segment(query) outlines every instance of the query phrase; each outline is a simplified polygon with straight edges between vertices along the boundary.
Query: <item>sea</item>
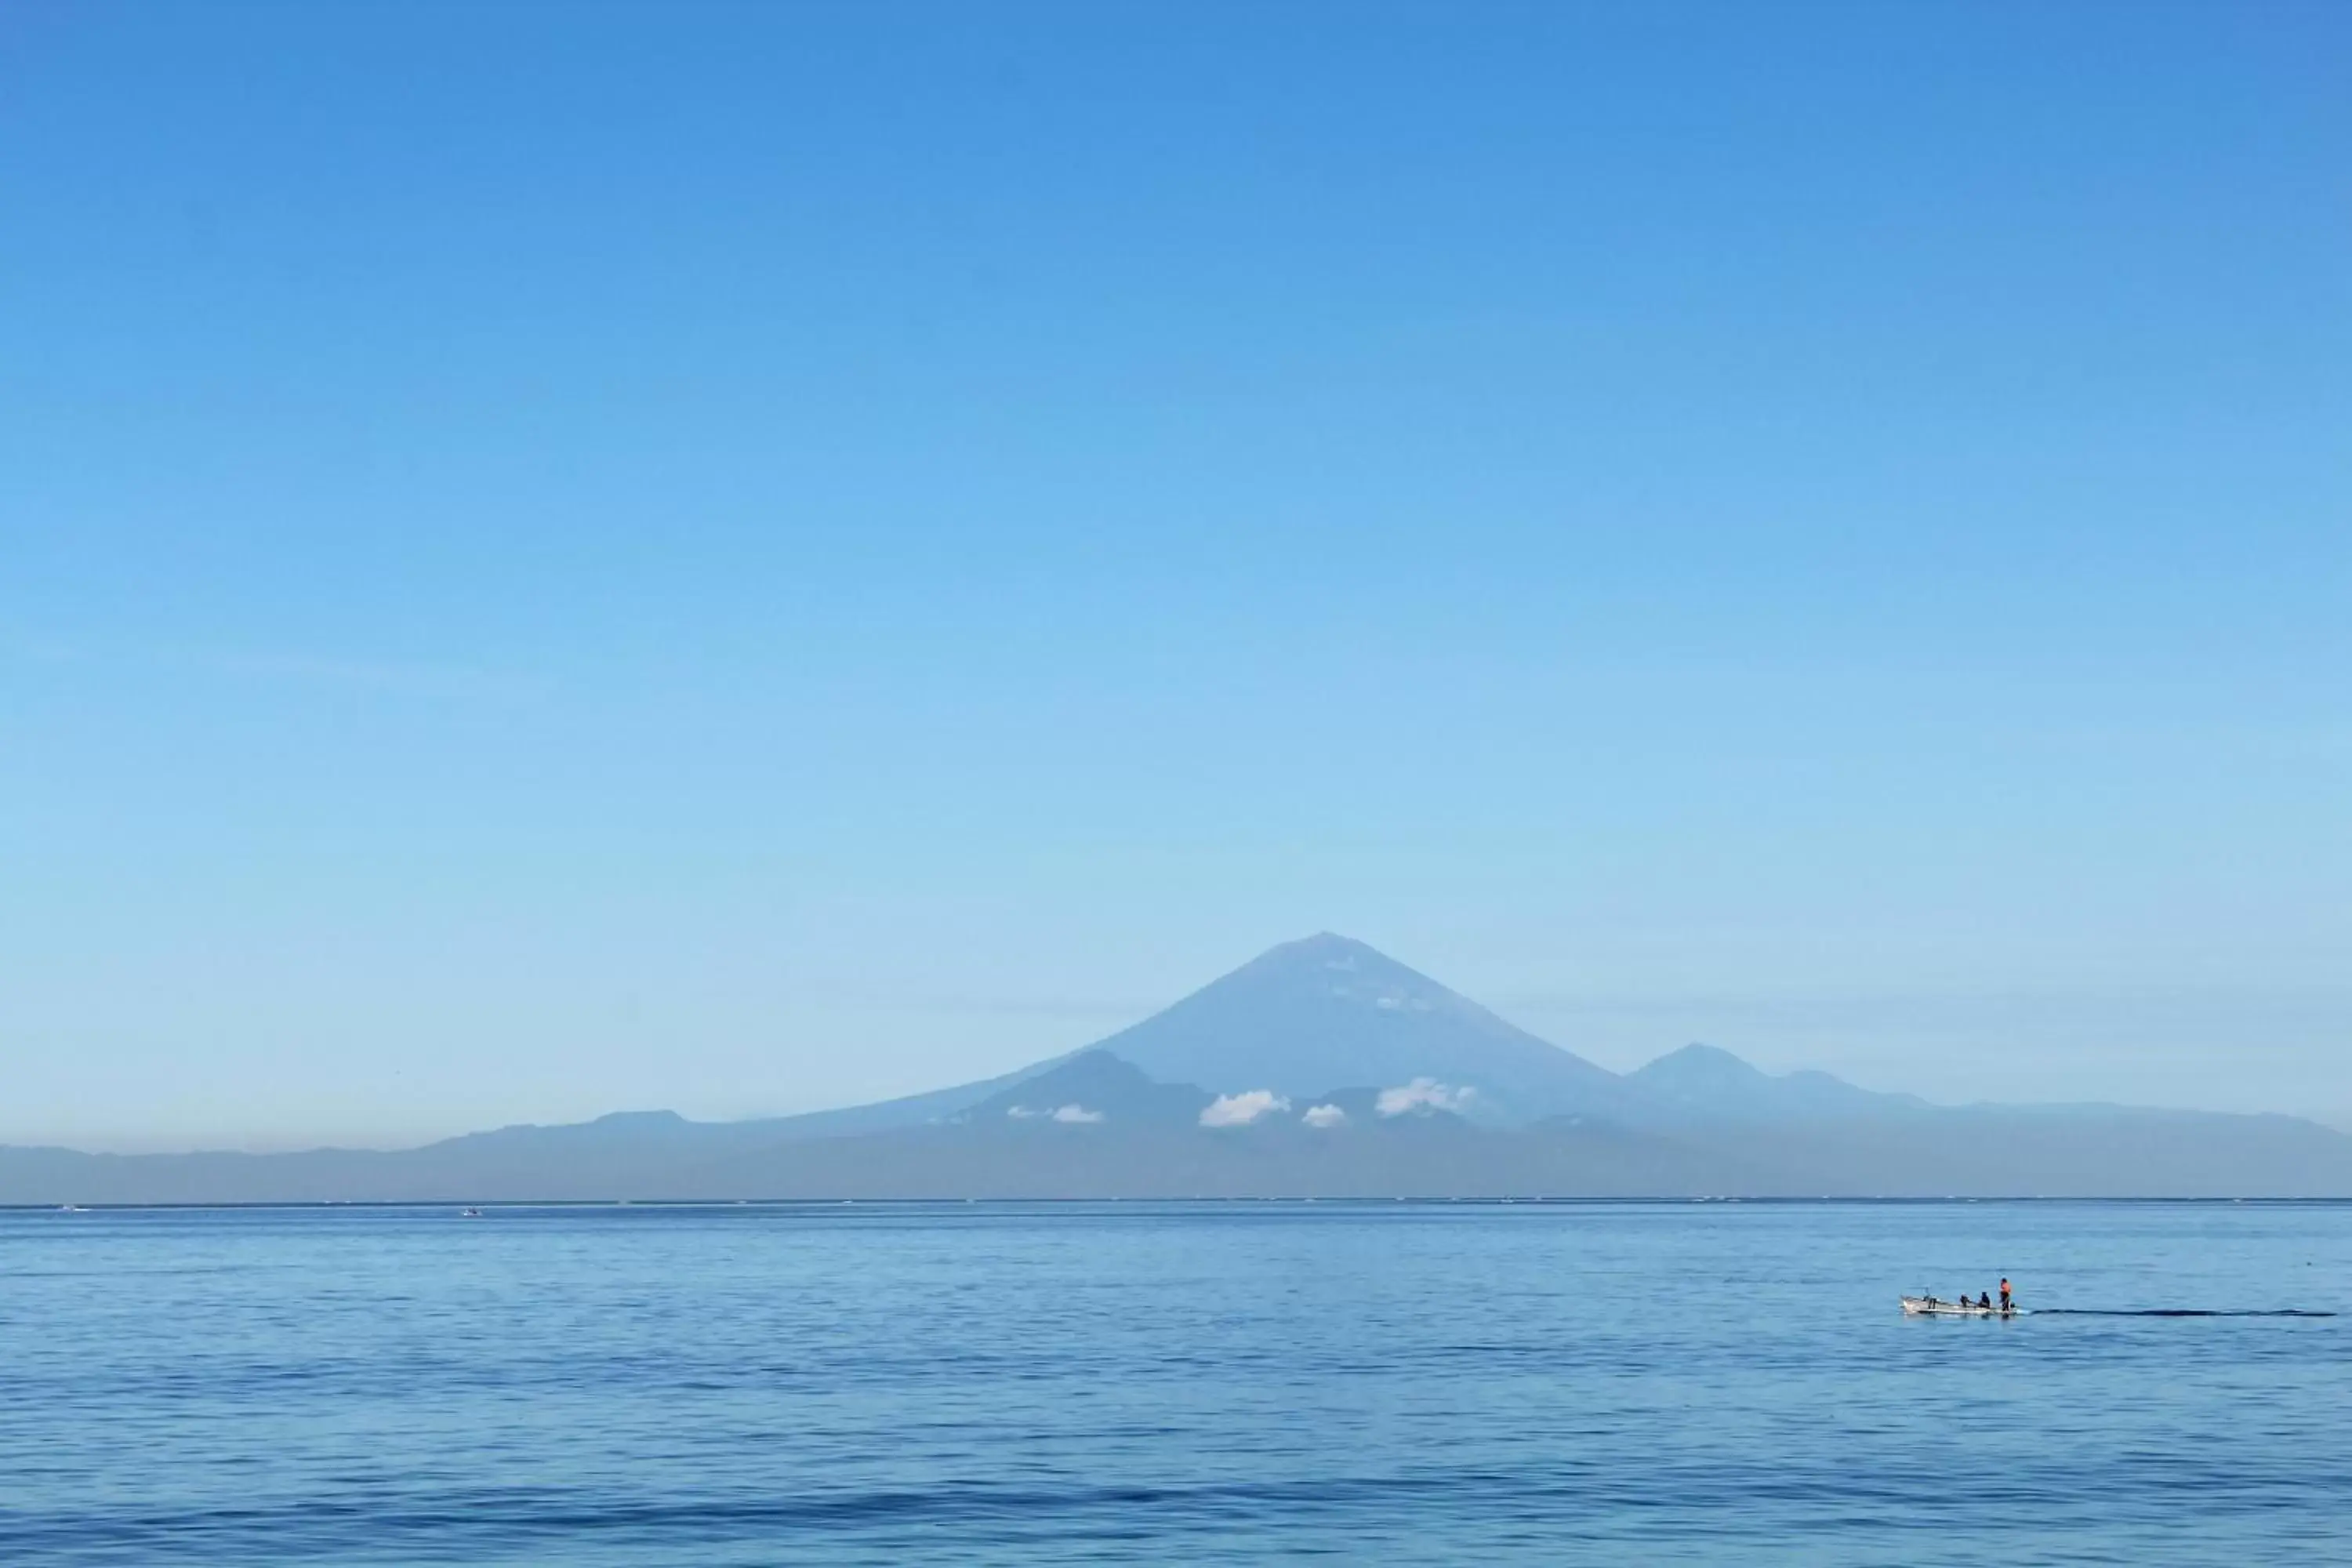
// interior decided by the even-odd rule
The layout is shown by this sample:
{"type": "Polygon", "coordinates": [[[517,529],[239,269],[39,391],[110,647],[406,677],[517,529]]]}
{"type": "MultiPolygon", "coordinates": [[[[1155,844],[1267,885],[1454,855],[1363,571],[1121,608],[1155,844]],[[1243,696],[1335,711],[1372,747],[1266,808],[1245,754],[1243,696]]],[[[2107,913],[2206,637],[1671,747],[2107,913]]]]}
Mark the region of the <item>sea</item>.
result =
{"type": "Polygon", "coordinates": [[[2267,1315],[2352,1310],[2352,1205],[2229,1203],[1139,1203],[550,1206],[0,1211],[0,1564],[685,1564],[1241,1563],[1248,1563],[1809,1564],[2352,1563],[2352,1317],[2267,1315]],[[2008,1321],[1906,1319],[1899,1295],[1992,1290],[2005,1274],[2032,1314],[2008,1321]]]}

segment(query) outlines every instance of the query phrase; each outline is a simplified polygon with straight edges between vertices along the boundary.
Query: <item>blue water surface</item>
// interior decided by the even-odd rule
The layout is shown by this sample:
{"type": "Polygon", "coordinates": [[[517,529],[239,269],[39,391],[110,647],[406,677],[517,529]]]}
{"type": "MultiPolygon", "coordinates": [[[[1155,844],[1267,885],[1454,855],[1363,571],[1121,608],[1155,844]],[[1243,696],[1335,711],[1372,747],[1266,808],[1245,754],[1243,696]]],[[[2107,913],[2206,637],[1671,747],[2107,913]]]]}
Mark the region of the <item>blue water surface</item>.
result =
{"type": "Polygon", "coordinates": [[[0,1563],[31,1564],[328,1563],[673,1564],[1254,1562],[1307,1556],[1381,1563],[2352,1563],[2352,1319],[2035,1316],[2011,1321],[1905,1320],[1898,1293],[1984,1289],[2009,1273],[2028,1307],[2330,1310],[2352,1305],[2352,1205],[2241,1204],[1130,1204],[541,1208],[0,1212],[0,1563]]]}

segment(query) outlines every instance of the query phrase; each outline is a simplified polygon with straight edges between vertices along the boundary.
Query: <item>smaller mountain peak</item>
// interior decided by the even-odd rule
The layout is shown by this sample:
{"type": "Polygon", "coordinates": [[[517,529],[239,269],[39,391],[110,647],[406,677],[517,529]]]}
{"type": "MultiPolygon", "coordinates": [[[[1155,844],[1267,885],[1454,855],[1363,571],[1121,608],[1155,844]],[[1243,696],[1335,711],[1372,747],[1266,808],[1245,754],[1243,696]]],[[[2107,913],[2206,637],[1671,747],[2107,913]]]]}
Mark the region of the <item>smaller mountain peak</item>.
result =
{"type": "Polygon", "coordinates": [[[1689,1081],[1704,1079],[1717,1080],[1744,1080],[1766,1076],[1748,1062],[1727,1050],[1696,1042],[1654,1059],[1632,1076],[1640,1079],[1689,1081]]]}
{"type": "Polygon", "coordinates": [[[1094,1124],[1107,1121],[1120,1125],[1158,1122],[1187,1123],[1212,1097],[1193,1086],[1157,1082],[1129,1061],[1108,1050],[1093,1047],[988,1099],[960,1117],[960,1121],[990,1126],[1003,1121],[1094,1124]]]}
{"type": "Polygon", "coordinates": [[[1006,1091],[1000,1099],[1043,1088],[1079,1089],[1084,1088],[1129,1088],[1152,1082],[1141,1069],[1109,1050],[1096,1047],[1080,1051],[1049,1071],[1038,1075],[1006,1091]]]}
{"type": "Polygon", "coordinates": [[[1729,1052],[1695,1043],[1661,1057],[1629,1076],[1629,1084],[1652,1098],[1654,1105],[1678,1114],[1724,1121],[1765,1121],[1791,1118],[1821,1118],[1906,1108],[1917,1102],[1863,1090],[1824,1073],[1813,1071],[1777,1074],[1765,1072],[1729,1052]]]}

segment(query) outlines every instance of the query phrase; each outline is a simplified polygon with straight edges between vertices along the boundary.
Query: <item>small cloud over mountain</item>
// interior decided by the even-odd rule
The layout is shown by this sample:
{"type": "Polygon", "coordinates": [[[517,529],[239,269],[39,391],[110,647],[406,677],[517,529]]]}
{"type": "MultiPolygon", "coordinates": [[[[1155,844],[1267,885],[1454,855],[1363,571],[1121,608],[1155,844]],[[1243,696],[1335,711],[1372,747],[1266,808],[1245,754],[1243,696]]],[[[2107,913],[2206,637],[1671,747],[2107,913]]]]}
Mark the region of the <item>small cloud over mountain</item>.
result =
{"type": "Polygon", "coordinates": [[[1199,1113],[1199,1124],[1204,1127],[1227,1127],[1246,1125],[1271,1112],[1286,1111],[1290,1106],[1290,1100],[1267,1089],[1255,1089],[1237,1094],[1219,1096],[1199,1113]]]}
{"type": "Polygon", "coordinates": [[[1009,1119],[1017,1120],[1045,1119],[1066,1124],[1096,1124],[1105,1121],[1104,1113],[1077,1103],[1066,1103],[1051,1110],[1044,1110],[1019,1104],[1009,1106],[1005,1113],[1009,1119]]]}
{"type": "Polygon", "coordinates": [[[1327,1129],[1344,1125],[1349,1119],[1346,1111],[1338,1105],[1326,1103],[1309,1107],[1301,1119],[1307,1126],[1318,1129],[1327,1129]]]}
{"type": "Polygon", "coordinates": [[[1473,1087],[1453,1088],[1428,1077],[1416,1077],[1405,1085],[1384,1089],[1379,1094],[1376,1104],[1377,1112],[1383,1118],[1430,1110],[1464,1111],[1476,1093],[1473,1087]]]}

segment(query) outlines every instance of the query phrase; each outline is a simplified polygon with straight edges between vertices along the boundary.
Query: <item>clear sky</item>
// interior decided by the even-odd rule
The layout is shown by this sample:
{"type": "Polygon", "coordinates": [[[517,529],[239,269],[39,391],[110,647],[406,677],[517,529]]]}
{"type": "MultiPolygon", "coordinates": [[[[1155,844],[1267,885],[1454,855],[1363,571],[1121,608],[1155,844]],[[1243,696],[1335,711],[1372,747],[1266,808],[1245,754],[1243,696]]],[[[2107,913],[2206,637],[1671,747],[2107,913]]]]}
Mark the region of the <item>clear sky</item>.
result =
{"type": "Polygon", "coordinates": [[[0,2],[0,1138],[121,1146],[385,1140],[661,1105],[708,1117],[813,1108],[966,1079],[1097,1037],[1276,942],[1329,927],[1360,937],[1610,1067],[1691,1041],[1942,1098],[2095,1098],[2352,1117],[2352,5],[2322,4],[1902,5],[114,5],[0,2]]]}

